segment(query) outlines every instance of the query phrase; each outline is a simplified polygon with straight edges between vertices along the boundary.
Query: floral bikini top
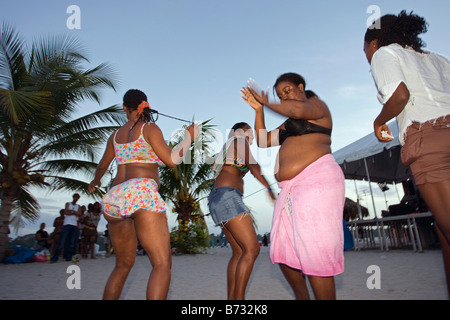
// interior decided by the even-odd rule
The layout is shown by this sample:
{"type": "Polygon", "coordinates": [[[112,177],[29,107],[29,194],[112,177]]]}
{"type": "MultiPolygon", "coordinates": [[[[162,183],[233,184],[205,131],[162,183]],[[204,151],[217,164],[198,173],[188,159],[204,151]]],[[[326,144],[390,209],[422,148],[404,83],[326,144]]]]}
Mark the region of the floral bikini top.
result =
{"type": "Polygon", "coordinates": [[[122,144],[117,143],[116,138],[117,130],[114,136],[114,142],[115,158],[118,165],[124,164],[135,163],[154,163],[163,166],[164,164],[159,158],[154,151],[151,145],[144,139],[143,132],[144,124],[141,128],[141,132],[139,138],[134,141],[122,144]]]}
{"type": "Polygon", "coordinates": [[[226,156],[228,149],[235,139],[242,138],[244,137],[234,136],[233,136],[226,142],[221,152],[217,157],[215,162],[213,165],[212,169],[215,173],[214,179],[216,179],[219,175],[222,169],[224,164],[229,164],[240,171],[245,175],[249,170],[244,160],[238,157],[234,158],[227,158],[226,156]]]}

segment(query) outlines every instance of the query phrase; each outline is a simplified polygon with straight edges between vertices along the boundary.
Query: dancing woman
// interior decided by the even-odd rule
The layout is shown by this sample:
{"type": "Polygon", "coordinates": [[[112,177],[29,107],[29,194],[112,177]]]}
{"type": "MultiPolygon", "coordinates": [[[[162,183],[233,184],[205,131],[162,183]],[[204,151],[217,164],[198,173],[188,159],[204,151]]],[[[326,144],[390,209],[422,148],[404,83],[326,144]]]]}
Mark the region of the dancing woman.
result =
{"type": "Polygon", "coordinates": [[[253,140],[253,132],[251,127],[246,123],[241,122],[234,125],[228,139],[213,166],[215,173],[215,183],[209,197],[209,209],[212,217],[217,226],[221,226],[232,249],[232,256],[227,267],[227,295],[229,300],[244,300],[245,292],[255,261],[259,254],[260,248],[250,212],[243,201],[244,183],[243,177],[250,171],[254,177],[266,187],[269,196],[275,201],[275,197],[269,184],[261,172],[261,168],[252,155],[249,147],[253,140]]]}
{"type": "Polygon", "coordinates": [[[166,143],[159,127],[151,122],[150,109],[146,96],[141,90],[129,90],[123,97],[123,108],[129,121],[110,136],[103,156],[98,166],[94,179],[87,188],[93,193],[95,186],[101,186],[100,180],[114,158],[118,165],[117,174],[108,193],[103,198],[103,204],[104,216],[108,223],[112,243],[116,256],[116,265],[109,278],[104,291],[103,299],[115,299],[119,298],[128,275],[135,262],[137,243],[137,237],[145,250],[153,267],[148,281],[147,292],[147,299],[167,299],[171,275],[171,261],[170,238],[166,214],[166,204],[158,193],[159,181],[158,167],[164,164],[173,167],[180,163],[184,154],[198,133],[198,128],[193,124],[186,129],[184,141],[175,149],[170,149],[166,143]]]}
{"type": "Polygon", "coordinates": [[[441,243],[447,279],[448,294],[450,298],[450,77],[450,61],[441,55],[423,51],[424,44],[419,35],[427,31],[427,23],[423,17],[403,11],[398,15],[385,15],[374,23],[380,23],[381,28],[367,28],[364,41],[364,49],[378,92],[378,97],[383,106],[382,110],[374,122],[374,130],[378,139],[384,143],[393,139],[383,134],[383,131],[390,133],[386,122],[396,117],[399,128],[399,139],[402,146],[401,157],[403,164],[410,167],[419,190],[437,222],[437,230],[441,243]]]}
{"type": "Polygon", "coordinates": [[[332,120],[330,112],[325,103],[311,91],[305,91],[305,80],[299,74],[289,73],[280,76],[275,83],[274,88],[280,100],[279,104],[270,104],[264,92],[258,93],[249,88],[242,89],[243,98],[255,111],[255,128],[258,146],[263,147],[281,146],[279,152],[275,169],[275,176],[282,188],[275,206],[271,236],[270,256],[273,263],[279,263],[285,277],[291,286],[297,299],[310,299],[305,278],[307,274],[316,299],[335,299],[335,291],[334,276],[343,272],[344,267],[342,222],[345,197],[344,175],[331,154],[331,138],[332,120]],[[277,129],[267,132],[264,119],[264,105],[276,112],[290,118],[277,129]]]}

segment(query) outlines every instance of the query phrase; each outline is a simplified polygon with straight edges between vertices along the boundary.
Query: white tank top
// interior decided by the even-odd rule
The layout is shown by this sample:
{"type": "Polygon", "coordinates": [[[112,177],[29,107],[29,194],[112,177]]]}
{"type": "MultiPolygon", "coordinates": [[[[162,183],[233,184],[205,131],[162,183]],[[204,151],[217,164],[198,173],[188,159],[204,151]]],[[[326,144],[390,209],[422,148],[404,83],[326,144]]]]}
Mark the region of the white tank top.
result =
{"type": "MultiPolygon", "coordinates": [[[[77,224],[78,216],[74,215],[65,215],[64,218],[64,225],[70,225],[77,226],[77,224]]],[[[79,205],[77,204],[72,204],[71,201],[68,205],[68,209],[71,210],[77,211],[79,207],[79,205]]]]}

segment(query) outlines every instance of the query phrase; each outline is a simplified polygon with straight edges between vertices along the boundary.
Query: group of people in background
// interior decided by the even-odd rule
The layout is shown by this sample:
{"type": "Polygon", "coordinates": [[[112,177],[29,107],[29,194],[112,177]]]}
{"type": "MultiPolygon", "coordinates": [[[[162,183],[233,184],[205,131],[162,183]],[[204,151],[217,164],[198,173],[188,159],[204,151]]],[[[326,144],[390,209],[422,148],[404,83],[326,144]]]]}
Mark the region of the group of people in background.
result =
{"type": "MultiPolygon", "coordinates": [[[[45,227],[45,223],[41,223],[40,228],[36,233],[37,245],[41,248],[49,249],[51,254],[51,262],[57,262],[62,253],[64,260],[71,262],[76,254],[80,254],[82,258],[88,258],[95,259],[95,246],[98,236],[97,228],[102,215],[102,210],[100,202],[91,203],[86,207],[77,203],[80,198],[80,194],[74,193],[72,201],[65,204],[65,208],[60,210],[60,216],[55,219],[53,224],[54,230],[49,237],[45,227]]],[[[107,252],[109,252],[107,243],[104,244],[107,246],[107,252]]]]}
{"type": "MultiPolygon", "coordinates": [[[[316,299],[336,299],[334,276],[344,272],[344,242],[342,219],[345,196],[344,174],[331,154],[331,135],[333,124],[330,110],[314,91],[306,90],[306,80],[297,73],[287,73],[280,76],[273,86],[280,102],[272,103],[265,92],[257,92],[249,87],[241,89],[242,97],[255,111],[254,129],[246,122],[236,122],[213,167],[215,174],[213,188],[209,196],[209,209],[214,222],[222,228],[233,251],[227,270],[227,290],[229,299],[243,299],[253,266],[260,250],[250,211],[243,201],[244,176],[249,172],[264,186],[268,197],[275,202],[270,251],[270,259],[279,266],[297,299],[310,299],[306,283],[308,278],[316,299]],[[282,192],[276,196],[249,149],[255,134],[258,147],[264,148],[280,146],[274,172],[282,192]],[[264,107],[289,118],[278,127],[270,131],[265,128],[264,107]]],[[[403,163],[410,166],[417,184],[436,220],[440,236],[448,282],[450,274],[450,62],[441,56],[424,51],[419,35],[427,31],[424,18],[403,11],[398,15],[386,15],[367,29],[364,41],[364,51],[370,64],[383,109],[374,122],[374,132],[381,142],[392,140],[386,123],[396,117],[399,124],[403,163]]],[[[103,298],[118,299],[135,260],[137,237],[147,254],[153,267],[148,281],[147,299],[166,299],[169,289],[171,273],[171,255],[165,203],[158,192],[159,182],[158,167],[162,165],[173,167],[180,163],[186,151],[198,135],[198,127],[194,124],[186,128],[184,140],[174,149],[169,148],[159,127],[151,121],[151,108],[143,91],[133,89],[125,93],[123,107],[129,121],[111,135],[95,176],[89,187],[90,192],[102,184],[100,180],[114,159],[118,165],[118,171],[111,188],[103,198],[104,215],[109,224],[112,243],[116,251],[116,265],[107,282],[103,298]]],[[[77,214],[73,204],[66,208],[68,220],[77,214]]],[[[72,224],[67,224],[67,235],[71,234],[72,224]]]]}

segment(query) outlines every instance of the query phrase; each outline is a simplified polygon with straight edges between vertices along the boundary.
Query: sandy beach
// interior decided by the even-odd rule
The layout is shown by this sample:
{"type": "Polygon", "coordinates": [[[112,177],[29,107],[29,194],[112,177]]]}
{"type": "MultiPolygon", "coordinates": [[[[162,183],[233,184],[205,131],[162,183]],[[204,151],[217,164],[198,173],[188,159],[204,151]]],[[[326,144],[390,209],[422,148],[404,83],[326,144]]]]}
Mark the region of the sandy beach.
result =
{"type": "MultiPolygon", "coordinates": [[[[440,250],[429,250],[422,253],[416,253],[411,250],[396,250],[385,252],[372,250],[368,251],[345,251],[345,272],[336,278],[337,300],[447,300],[447,294],[442,259],[440,250]],[[382,288],[370,290],[367,286],[368,278],[374,275],[373,271],[368,273],[368,267],[373,265],[378,266],[380,273],[379,282],[382,288]]],[[[109,275],[114,266],[115,258],[113,256],[108,258],[84,259],[77,264],[80,268],[80,289],[68,289],[66,281],[73,274],[66,269],[73,264],[61,260],[54,264],[33,262],[35,263],[0,265],[0,300],[38,300],[42,299],[53,300],[98,300],[102,298],[103,289],[109,275]]],[[[206,254],[173,256],[172,280],[168,300],[226,300],[226,267],[231,254],[231,248],[211,248],[206,254]]],[[[272,265],[269,259],[269,248],[263,247],[257,260],[248,286],[246,298],[250,300],[294,300],[293,296],[277,265],[272,265]]],[[[128,279],[121,297],[124,300],[145,300],[146,285],[151,267],[147,256],[137,256],[135,265],[128,279]]]]}

